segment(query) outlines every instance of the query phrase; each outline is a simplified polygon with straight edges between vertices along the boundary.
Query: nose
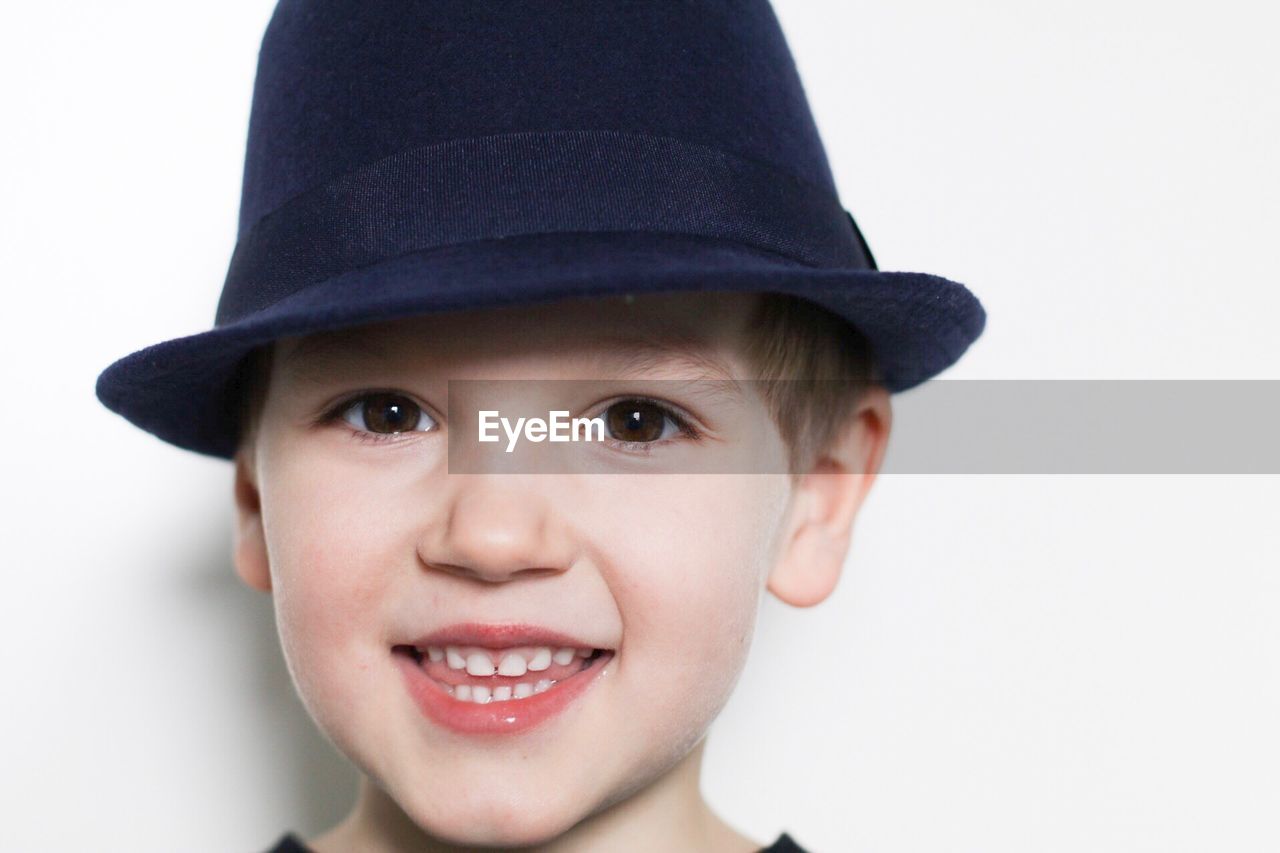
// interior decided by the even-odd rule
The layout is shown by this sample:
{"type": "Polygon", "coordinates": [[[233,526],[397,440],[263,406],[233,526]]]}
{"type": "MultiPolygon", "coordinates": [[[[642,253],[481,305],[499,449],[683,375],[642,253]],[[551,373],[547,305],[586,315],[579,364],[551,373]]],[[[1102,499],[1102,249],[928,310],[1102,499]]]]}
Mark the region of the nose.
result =
{"type": "Polygon", "coordinates": [[[475,580],[497,583],[515,579],[558,574],[567,570],[574,561],[573,538],[568,526],[554,508],[549,489],[551,476],[503,474],[451,475],[449,479],[454,490],[442,521],[432,525],[421,537],[418,549],[422,563],[429,569],[475,580]]]}

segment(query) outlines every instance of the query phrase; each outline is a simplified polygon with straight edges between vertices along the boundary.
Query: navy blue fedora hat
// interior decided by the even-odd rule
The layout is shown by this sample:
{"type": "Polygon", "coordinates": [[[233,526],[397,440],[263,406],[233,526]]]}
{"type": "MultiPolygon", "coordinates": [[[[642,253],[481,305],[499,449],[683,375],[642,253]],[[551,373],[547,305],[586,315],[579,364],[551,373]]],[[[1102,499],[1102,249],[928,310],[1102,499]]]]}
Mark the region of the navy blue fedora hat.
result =
{"type": "Polygon", "coordinates": [[[853,218],[841,202],[788,45],[768,0],[632,0],[610,3],[582,0],[279,0],[261,43],[250,117],[237,240],[211,330],[151,345],[111,364],[97,378],[96,393],[105,406],[172,445],[229,460],[235,452],[244,357],[277,338],[431,312],[623,293],[738,290],[779,292],[804,297],[842,316],[870,340],[884,384],[893,392],[917,385],[954,363],[983,330],[986,313],[963,285],[929,273],[880,271],[853,218]]]}

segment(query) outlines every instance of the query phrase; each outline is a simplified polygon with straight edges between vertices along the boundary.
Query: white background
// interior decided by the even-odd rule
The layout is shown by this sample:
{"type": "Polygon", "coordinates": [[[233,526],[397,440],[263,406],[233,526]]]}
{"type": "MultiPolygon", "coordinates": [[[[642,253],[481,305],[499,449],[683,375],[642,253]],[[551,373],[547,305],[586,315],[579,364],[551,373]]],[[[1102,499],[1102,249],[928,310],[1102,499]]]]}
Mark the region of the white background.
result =
{"type": "MultiPolygon", "coordinates": [[[[355,777],[314,731],[294,697],[277,650],[268,598],[242,587],[231,572],[231,465],[170,447],[105,410],[92,394],[97,372],[132,349],[209,328],[233,244],[249,101],[259,42],[271,2],[28,2],[8,9],[0,36],[4,179],[0,193],[3,547],[0,850],[261,850],[287,828],[313,834],[345,813],[355,777]]],[[[704,789],[715,808],[761,842],[785,828],[813,851],[1268,851],[1280,849],[1280,523],[1280,477],[896,477],[882,478],[859,520],[846,576],[829,602],[804,612],[769,602],[741,689],[711,733],[704,789]]],[[[1275,320],[1280,308],[1280,95],[1276,13],[1265,3],[866,3],[777,0],[841,189],[883,269],[931,271],[971,285],[990,313],[987,333],[947,378],[1280,378],[1275,320]]]]}

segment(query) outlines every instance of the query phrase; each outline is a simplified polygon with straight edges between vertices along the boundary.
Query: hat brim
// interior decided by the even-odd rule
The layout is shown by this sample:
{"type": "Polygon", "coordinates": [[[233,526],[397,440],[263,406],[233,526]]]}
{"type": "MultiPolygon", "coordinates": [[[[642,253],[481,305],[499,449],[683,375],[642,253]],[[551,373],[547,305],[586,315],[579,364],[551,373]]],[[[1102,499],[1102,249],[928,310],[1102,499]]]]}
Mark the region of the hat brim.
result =
{"type": "Polygon", "coordinates": [[[976,297],[961,284],[927,273],[814,267],[727,241],[676,235],[609,232],[531,235],[473,242],[397,257],[311,285],[246,318],[204,332],[157,343],[115,361],[98,376],[95,389],[100,402],[136,426],[177,447],[224,459],[232,459],[236,448],[237,367],[251,349],[280,338],[434,312],[537,303],[580,297],[684,291],[763,291],[790,294],[808,299],[843,317],[869,339],[887,389],[895,393],[913,387],[951,366],[983,331],[986,314],[976,297]]]}

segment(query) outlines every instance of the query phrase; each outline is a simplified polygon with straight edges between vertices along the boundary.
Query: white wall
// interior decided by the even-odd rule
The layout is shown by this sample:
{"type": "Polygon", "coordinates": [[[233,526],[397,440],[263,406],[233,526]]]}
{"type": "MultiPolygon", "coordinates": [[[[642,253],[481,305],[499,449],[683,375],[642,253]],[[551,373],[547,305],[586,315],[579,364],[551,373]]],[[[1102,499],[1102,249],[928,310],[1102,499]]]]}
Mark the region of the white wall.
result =
{"type": "MultiPolygon", "coordinates": [[[[353,790],[353,774],[307,723],[279,659],[268,600],[241,587],[232,575],[230,465],[168,447],[99,406],[91,387],[105,364],[142,345],[208,328],[233,243],[248,105],[258,43],[272,4],[267,2],[50,2],[11,8],[0,31],[4,180],[0,196],[0,366],[6,398],[0,476],[7,567],[0,607],[3,702],[0,850],[258,850],[287,828],[310,834],[340,817],[353,790]]],[[[785,828],[816,851],[1259,851],[1280,849],[1280,677],[1279,477],[884,477],[859,520],[847,575],[832,600],[813,611],[766,607],[753,661],[710,741],[705,787],[714,806],[760,840],[785,828]]],[[[856,216],[883,269],[932,271],[971,285],[990,311],[989,329],[949,378],[1280,378],[1278,247],[1280,196],[1277,14],[1265,3],[847,3],[777,0],[847,206],[856,216]]]]}

